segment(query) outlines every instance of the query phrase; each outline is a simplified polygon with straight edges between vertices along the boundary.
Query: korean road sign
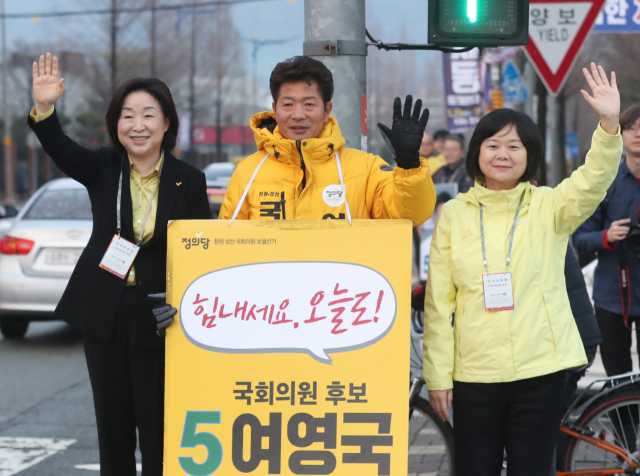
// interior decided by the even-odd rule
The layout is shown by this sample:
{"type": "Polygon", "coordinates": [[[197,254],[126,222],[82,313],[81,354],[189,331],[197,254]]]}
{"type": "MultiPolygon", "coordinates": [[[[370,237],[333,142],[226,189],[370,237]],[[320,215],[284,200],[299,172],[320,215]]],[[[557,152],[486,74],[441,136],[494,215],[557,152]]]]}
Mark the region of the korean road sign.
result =
{"type": "Polygon", "coordinates": [[[530,0],[529,31],[529,45],[524,47],[525,51],[551,95],[555,95],[560,91],[595,20],[603,5],[605,0],[530,0]]]}
{"type": "Polygon", "coordinates": [[[509,61],[504,70],[502,76],[502,88],[504,92],[504,102],[517,103],[526,102],[528,99],[528,92],[525,84],[519,71],[512,61],[509,61]]]}
{"type": "Polygon", "coordinates": [[[281,475],[308,474],[360,475],[406,474],[408,457],[407,374],[410,341],[411,223],[405,220],[354,220],[352,228],[346,220],[236,221],[208,221],[173,221],[168,228],[167,300],[179,310],[174,324],[168,328],[166,347],[165,433],[165,476],[219,474],[281,475]]]}

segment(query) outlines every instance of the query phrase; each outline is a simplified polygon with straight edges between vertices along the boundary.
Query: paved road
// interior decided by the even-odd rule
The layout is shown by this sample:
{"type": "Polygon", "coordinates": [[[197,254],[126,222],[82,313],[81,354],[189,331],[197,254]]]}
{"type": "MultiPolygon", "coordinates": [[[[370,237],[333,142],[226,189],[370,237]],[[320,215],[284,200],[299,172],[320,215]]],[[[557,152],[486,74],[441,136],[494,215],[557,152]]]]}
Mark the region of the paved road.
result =
{"type": "MultiPolygon", "coordinates": [[[[81,336],[63,323],[57,322],[32,323],[24,340],[7,340],[0,337],[0,476],[89,476],[99,474],[95,471],[98,461],[97,441],[90,386],[83,353],[81,336]],[[89,469],[78,469],[80,465],[89,469]]],[[[416,415],[411,426],[411,436],[425,439],[425,444],[415,445],[413,459],[423,452],[430,464],[425,475],[434,476],[442,474],[442,449],[439,442],[432,441],[432,433],[416,415]]],[[[585,381],[603,376],[602,364],[597,358],[585,381]]],[[[414,363],[420,365],[418,358],[421,346],[414,335],[415,354],[414,363]]],[[[634,354],[634,368],[638,359],[634,354]]]]}
{"type": "Polygon", "coordinates": [[[78,465],[89,465],[98,463],[97,439],[89,380],[84,360],[81,337],[62,322],[32,323],[24,340],[8,340],[0,337],[0,476],[9,476],[15,474],[22,476],[90,476],[98,472],[74,468],[78,465]]]}

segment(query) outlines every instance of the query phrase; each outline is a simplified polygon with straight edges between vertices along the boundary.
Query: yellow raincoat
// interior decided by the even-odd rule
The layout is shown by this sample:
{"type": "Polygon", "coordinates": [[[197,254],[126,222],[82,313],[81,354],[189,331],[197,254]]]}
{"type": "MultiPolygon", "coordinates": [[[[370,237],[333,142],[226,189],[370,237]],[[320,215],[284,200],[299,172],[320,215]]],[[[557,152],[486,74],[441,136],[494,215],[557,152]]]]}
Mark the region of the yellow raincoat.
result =
{"type": "Polygon", "coordinates": [[[570,308],[564,274],[565,255],[569,235],[595,211],[616,176],[622,152],[622,136],[608,134],[598,125],[585,164],[554,189],[521,183],[514,189],[500,192],[488,190],[478,183],[468,192],[445,204],[436,226],[431,246],[425,304],[424,353],[424,376],[429,390],[445,390],[453,387],[453,381],[487,383],[506,382],[536,377],[587,363],[582,342],[570,308]],[[519,199],[525,194],[515,230],[511,266],[515,310],[509,311],[485,312],[482,276],[485,272],[481,248],[479,202],[483,204],[486,250],[489,273],[505,273],[510,233],[519,199]],[[453,332],[449,317],[455,310],[455,328],[453,332]]]}
{"type": "Polygon", "coordinates": [[[337,152],[341,163],[348,204],[353,219],[383,218],[388,219],[410,219],[416,227],[431,217],[435,204],[435,192],[426,159],[422,158],[420,167],[408,170],[392,168],[381,158],[358,150],[343,147],[345,142],[335,118],[330,116],[319,137],[300,141],[285,139],[280,133],[272,112],[263,112],[252,117],[251,124],[259,151],[238,164],[230,181],[219,215],[220,220],[231,218],[252,175],[265,155],[270,154],[257,174],[238,215],[237,219],[346,219],[346,208],[341,193],[336,157],[337,152]],[[304,159],[304,172],[300,161],[301,154],[304,159]]]}

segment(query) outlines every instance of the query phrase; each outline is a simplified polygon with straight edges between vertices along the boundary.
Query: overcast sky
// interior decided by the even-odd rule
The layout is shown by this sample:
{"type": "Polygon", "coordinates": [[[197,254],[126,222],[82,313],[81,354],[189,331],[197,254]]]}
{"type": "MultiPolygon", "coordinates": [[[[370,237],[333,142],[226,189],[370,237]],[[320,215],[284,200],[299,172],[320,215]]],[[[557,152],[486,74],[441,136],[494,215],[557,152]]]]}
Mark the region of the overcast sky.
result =
{"type": "MultiPolygon", "coordinates": [[[[232,7],[235,23],[243,37],[251,38],[254,33],[260,39],[268,40],[295,37],[300,38],[282,45],[267,46],[260,49],[258,59],[260,81],[266,85],[271,70],[276,63],[294,55],[301,54],[304,35],[304,0],[289,1],[285,0],[272,0],[238,5],[232,7]]],[[[426,28],[427,0],[367,0],[367,25],[372,35],[383,39],[388,42],[401,41],[423,43],[427,41],[426,28]]],[[[69,32],[80,32],[90,30],[90,24],[96,20],[96,16],[63,18],[43,18],[35,24],[31,19],[7,19],[7,43],[10,51],[16,40],[42,42],[52,42],[53,50],[59,46],[60,37],[69,32]]],[[[89,0],[5,0],[6,13],[36,13],[100,8],[102,2],[93,2],[89,0]]],[[[177,0],[158,0],[158,4],[175,4],[177,0]]],[[[246,53],[248,59],[250,52],[250,45],[247,43],[246,53]]],[[[70,44],[68,49],[74,50],[70,44]]]]}

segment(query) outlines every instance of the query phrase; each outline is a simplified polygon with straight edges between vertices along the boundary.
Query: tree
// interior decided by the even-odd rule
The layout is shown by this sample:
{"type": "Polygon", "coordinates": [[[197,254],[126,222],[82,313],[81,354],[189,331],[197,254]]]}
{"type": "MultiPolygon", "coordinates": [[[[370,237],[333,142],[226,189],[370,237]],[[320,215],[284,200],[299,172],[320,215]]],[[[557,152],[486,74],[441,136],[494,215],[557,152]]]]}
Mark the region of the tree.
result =
{"type": "Polygon", "coordinates": [[[222,156],[222,136],[223,118],[227,118],[228,123],[237,118],[240,124],[248,119],[238,117],[238,113],[242,108],[238,106],[242,100],[244,85],[243,75],[245,74],[243,49],[240,34],[233,22],[229,6],[221,6],[207,23],[207,28],[203,30],[203,36],[202,46],[199,51],[199,59],[198,64],[202,65],[201,75],[207,77],[211,93],[201,92],[207,97],[206,104],[212,104],[215,112],[215,123],[217,131],[217,139],[216,150],[219,161],[222,156]]]}

